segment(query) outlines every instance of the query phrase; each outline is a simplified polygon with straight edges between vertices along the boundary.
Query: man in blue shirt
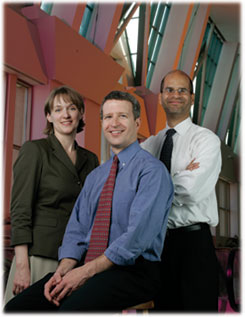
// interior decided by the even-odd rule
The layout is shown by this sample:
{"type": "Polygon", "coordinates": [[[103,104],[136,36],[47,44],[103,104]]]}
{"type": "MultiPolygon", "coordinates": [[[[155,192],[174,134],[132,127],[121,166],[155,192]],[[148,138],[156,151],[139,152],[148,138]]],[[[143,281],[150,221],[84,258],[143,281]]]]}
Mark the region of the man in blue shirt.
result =
{"type": "Polygon", "coordinates": [[[78,198],[67,226],[62,245],[59,249],[59,265],[55,273],[50,274],[24,291],[7,304],[5,311],[114,311],[123,309],[152,299],[159,289],[159,264],[165,236],[169,211],[173,196],[173,186],[168,172],[163,163],[158,160],[139,146],[136,135],[140,125],[140,106],[137,100],[130,94],[118,91],[113,91],[106,96],[101,107],[101,118],[104,135],[111,146],[111,159],[90,173],[78,198]],[[103,254],[84,264],[84,260],[88,248],[100,194],[110,171],[114,155],[118,155],[119,165],[113,195],[111,221],[108,246],[103,254]]]}

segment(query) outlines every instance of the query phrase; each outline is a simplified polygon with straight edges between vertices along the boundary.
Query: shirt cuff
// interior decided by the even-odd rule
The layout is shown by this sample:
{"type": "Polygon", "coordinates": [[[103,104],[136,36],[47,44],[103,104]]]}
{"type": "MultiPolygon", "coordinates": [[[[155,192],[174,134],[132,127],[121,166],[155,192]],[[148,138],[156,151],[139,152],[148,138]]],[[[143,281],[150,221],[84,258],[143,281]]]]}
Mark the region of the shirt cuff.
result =
{"type": "Polygon", "coordinates": [[[108,247],[104,253],[107,258],[114,263],[114,264],[123,266],[130,265],[134,265],[136,257],[133,257],[132,253],[125,250],[126,249],[118,248],[116,251],[109,248],[108,247]]]}
{"type": "Polygon", "coordinates": [[[64,247],[60,246],[58,250],[58,259],[59,261],[64,258],[71,258],[77,260],[79,262],[80,262],[83,255],[86,250],[84,249],[86,248],[72,248],[64,247]]]}

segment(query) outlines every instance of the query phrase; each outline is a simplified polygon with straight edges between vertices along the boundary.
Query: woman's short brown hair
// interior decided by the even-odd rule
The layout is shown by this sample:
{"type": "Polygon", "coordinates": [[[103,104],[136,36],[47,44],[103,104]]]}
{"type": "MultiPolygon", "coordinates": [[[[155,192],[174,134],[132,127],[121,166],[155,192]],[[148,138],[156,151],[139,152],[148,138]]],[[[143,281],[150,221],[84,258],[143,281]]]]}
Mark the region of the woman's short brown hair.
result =
{"type": "MultiPolygon", "coordinates": [[[[45,103],[44,109],[45,115],[46,118],[47,114],[51,114],[53,107],[54,100],[56,96],[61,96],[63,97],[65,101],[71,101],[78,109],[83,115],[85,108],[84,102],[82,97],[78,92],[71,88],[67,86],[61,86],[52,90],[45,103]]],[[[48,135],[54,133],[53,124],[47,120],[46,127],[43,132],[43,133],[48,135]]],[[[83,119],[80,119],[79,124],[77,128],[77,133],[82,132],[85,125],[83,119]]]]}

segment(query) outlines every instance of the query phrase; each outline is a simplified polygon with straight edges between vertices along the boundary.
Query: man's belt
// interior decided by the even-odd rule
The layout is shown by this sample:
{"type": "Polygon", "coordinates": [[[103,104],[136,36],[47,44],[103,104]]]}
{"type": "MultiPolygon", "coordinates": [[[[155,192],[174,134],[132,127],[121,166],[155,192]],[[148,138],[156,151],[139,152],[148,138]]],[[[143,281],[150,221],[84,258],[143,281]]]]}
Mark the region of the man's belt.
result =
{"type": "Polygon", "coordinates": [[[184,233],[194,231],[196,231],[209,228],[209,225],[206,223],[196,223],[188,226],[176,228],[169,229],[167,230],[167,234],[171,235],[173,234],[184,233]]]}

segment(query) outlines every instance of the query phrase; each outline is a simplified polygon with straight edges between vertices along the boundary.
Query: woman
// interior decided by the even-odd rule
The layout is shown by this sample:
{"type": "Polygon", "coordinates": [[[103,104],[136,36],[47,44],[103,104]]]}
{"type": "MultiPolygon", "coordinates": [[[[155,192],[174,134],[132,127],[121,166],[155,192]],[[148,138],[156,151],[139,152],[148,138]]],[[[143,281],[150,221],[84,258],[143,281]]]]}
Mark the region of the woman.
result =
{"type": "Polygon", "coordinates": [[[57,264],[58,248],[61,244],[66,225],[76,199],[81,190],[86,177],[99,163],[96,155],[78,145],[75,140],[76,133],[82,131],[85,124],[83,120],[84,106],[82,97],[74,90],[65,86],[53,89],[47,100],[44,109],[48,124],[43,132],[49,136],[44,139],[29,141],[24,144],[14,165],[14,181],[12,190],[11,209],[11,244],[15,250],[15,256],[13,260],[6,289],[5,302],[9,301],[13,296],[19,293],[51,271],[55,271],[57,264]]]}

